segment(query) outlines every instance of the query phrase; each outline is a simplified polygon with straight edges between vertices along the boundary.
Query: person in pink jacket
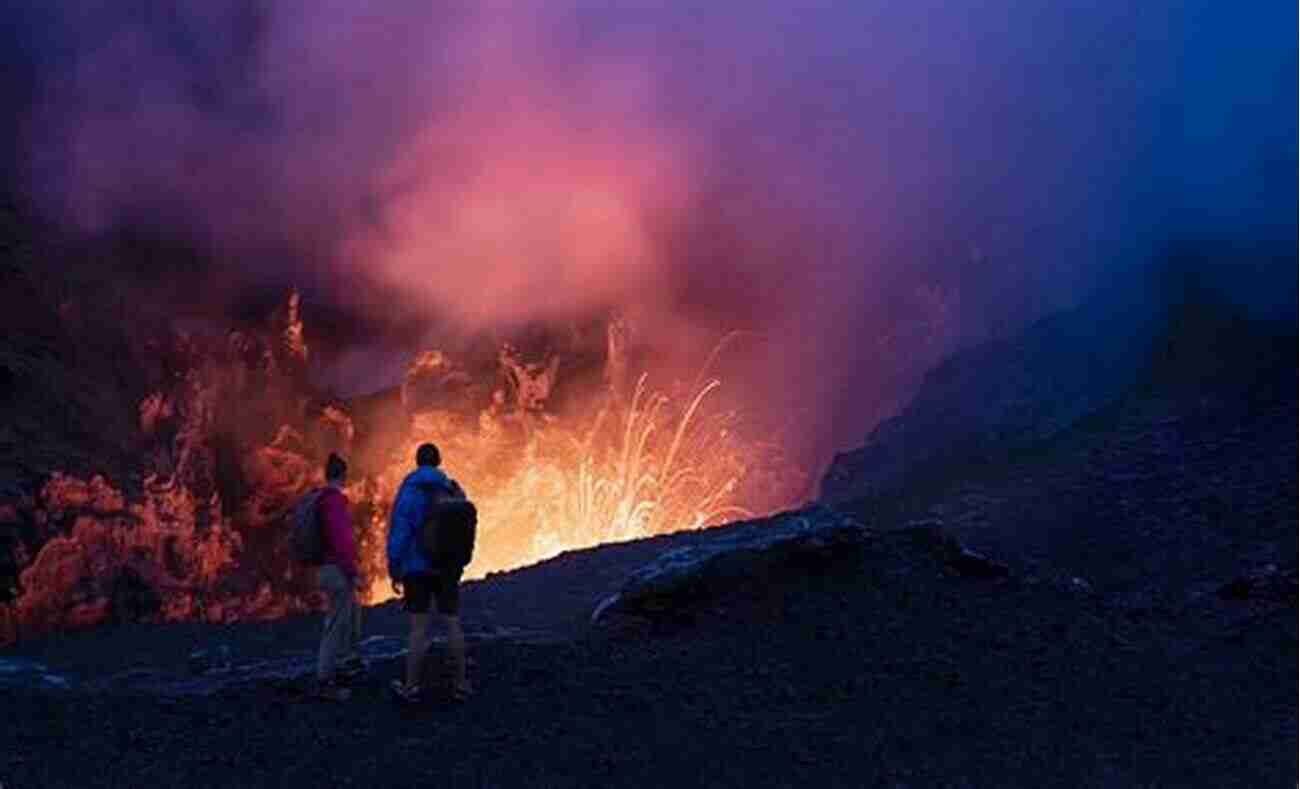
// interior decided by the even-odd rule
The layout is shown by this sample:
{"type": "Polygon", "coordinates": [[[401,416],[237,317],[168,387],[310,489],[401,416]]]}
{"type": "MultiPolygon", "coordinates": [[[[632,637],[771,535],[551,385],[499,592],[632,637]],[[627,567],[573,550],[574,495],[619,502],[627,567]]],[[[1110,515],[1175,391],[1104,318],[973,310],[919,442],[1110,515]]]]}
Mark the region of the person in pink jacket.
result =
{"type": "Polygon", "coordinates": [[[334,700],[345,700],[351,693],[340,684],[340,678],[353,678],[365,669],[358,651],[361,609],[358,598],[361,588],[361,578],[358,571],[356,543],[353,534],[348,499],[342,489],[347,473],[347,463],[335,453],[331,453],[325,466],[326,486],[317,500],[316,514],[324,548],[323,560],[318,570],[320,587],[328,596],[329,604],[319,649],[317,666],[318,696],[334,700]]]}

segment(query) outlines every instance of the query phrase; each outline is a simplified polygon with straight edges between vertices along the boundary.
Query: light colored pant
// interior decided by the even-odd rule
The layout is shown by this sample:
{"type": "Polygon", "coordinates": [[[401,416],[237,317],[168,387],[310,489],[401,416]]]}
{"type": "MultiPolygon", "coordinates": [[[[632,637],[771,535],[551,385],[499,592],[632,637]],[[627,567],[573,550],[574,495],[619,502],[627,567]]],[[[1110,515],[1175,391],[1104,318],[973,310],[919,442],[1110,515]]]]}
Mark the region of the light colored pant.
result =
{"type": "Polygon", "coordinates": [[[359,655],[358,650],[361,622],[361,606],[357,604],[354,583],[337,565],[327,564],[321,566],[318,571],[319,586],[329,597],[329,609],[326,614],[318,656],[317,677],[323,681],[333,679],[340,659],[359,655]]]}

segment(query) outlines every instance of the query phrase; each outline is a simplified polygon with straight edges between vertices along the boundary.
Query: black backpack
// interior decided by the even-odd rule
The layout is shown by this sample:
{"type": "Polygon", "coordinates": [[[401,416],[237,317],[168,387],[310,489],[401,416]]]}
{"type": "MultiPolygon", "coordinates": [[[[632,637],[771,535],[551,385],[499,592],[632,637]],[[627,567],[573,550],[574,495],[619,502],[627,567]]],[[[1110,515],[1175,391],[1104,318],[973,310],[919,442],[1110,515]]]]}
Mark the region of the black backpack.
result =
{"type": "Polygon", "coordinates": [[[317,488],[305,494],[294,504],[289,514],[290,530],[290,547],[294,559],[304,564],[314,566],[324,564],[325,547],[317,514],[317,505],[325,488],[317,488]]]}
{"type": "Polygon", "coordinates": [[[471,562],[476,539],[477,521],[477,510],[455,483],[451,483],[451,487],[436,486],[430,492],[431,501],[421,531],[421,545],[425,553],[436,567],[464,567],[471,562]]]}

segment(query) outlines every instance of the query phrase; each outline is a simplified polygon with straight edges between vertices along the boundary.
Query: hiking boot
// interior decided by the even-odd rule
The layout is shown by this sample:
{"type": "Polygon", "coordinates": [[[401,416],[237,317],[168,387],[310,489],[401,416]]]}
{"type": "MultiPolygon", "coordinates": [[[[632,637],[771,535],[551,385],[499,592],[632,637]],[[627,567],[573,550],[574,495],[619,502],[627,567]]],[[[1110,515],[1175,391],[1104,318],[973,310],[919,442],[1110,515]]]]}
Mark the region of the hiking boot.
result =
{"type": "Polygon", "coordinates": [[[318,681],[317,685],[312,695],[318,699],[330,701],[346,701],[350,699],[351,695],[351,691],[347,688],[343,687],[336,680],[318,681]]]}
{"type": "Polygon", "coordinates": [[[339,681],[346,683],[355,681],[366,675],[369,669],[368,663],[359,657],[352,657],[343,661],[338,665],[337,674],[339,681]]]}
{"type": "Polygon", "coordinates": [[[421,686],[417,685],[408,685],[403,681],[399,679],[394,679],[390,686],[395,701],[405,704],[415,704],[420,702],[423,697],[421,686]]]}

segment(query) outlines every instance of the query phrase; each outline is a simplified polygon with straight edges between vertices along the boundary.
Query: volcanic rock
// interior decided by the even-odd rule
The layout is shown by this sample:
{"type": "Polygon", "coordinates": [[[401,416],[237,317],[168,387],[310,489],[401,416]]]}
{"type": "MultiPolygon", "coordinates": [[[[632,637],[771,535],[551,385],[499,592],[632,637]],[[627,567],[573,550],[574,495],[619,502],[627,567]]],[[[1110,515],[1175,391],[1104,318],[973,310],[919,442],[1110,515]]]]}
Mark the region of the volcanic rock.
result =
{"type": "Polygon", "coordinates": [[[1253,601],[1278,604],[1293,607],[1297,606],[1298,588],[1297,570],[1293,569],[1286,571],[1279,570],[1275,565],[1269,565],[1261,570],[1240,576],[1221,586],[1217,591],[1219,597],[1224,600],[1239,602],[1253,601]]]}
{"type": "Polygon", "coordinates": [[[142,577],[140,573],[130,566],[124,566],[118,570],[113,579],[108,593],[111,622],[131,622],[145,620],[158,613],[163,605],[159,591],[142,577]]]}
{"type": "Polygon", "coordinates": [[[60,689],[68,687],[69,683],[67,678],[50,670],[45,663],[22,657],[2,657],[0,661],[0,688],[10,687],[27,688],[60,689]]]}
{"type": "Polygon", "coordinates": [[[191,672],[196,675],[203,674],[211,668],[212,664],[211,656],[208,650],[200,649],[191,652],[188,657],[188,666],[191,672]]]}
{"type": "Polygon", "coordinates": [[[631,575],[619,591],[599,604],[591,616],[595,624],[613,615],[653,619],[678,616],[735,588],[769,584],[787,575],[820,573],[852,561],[862,550],[874,532],[858,521],[822,507],[813,507],[730,526],[701,542],[669,551],[631,575]]]}
{"type": "Polygon", "coordinates": [[[962,576],[983,579],[1007,578],[1011,569],[1005,564],[992,559],[963,545],[956,537],[944,529],[942,521],[935,519],[927,519],[908,523],[899,530],[899,535],[908,539],[916,545],[933,552],[951,573],[962,576]]]}

